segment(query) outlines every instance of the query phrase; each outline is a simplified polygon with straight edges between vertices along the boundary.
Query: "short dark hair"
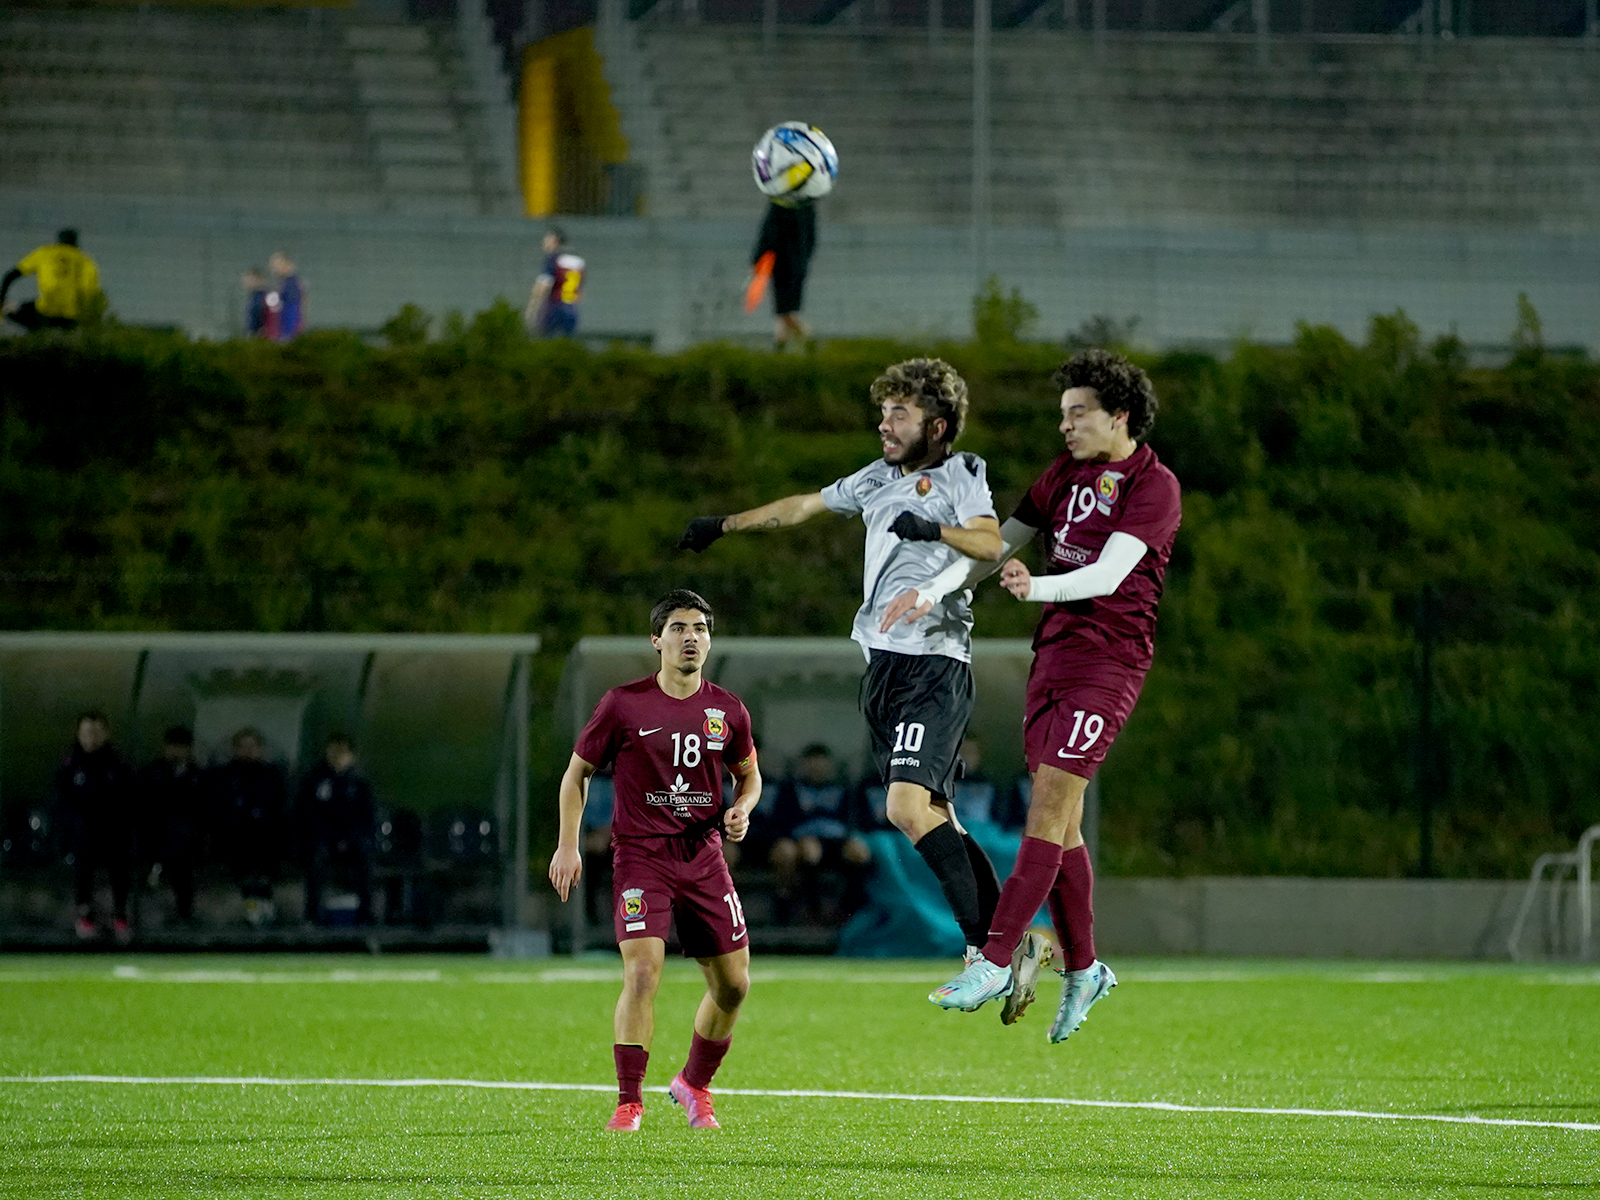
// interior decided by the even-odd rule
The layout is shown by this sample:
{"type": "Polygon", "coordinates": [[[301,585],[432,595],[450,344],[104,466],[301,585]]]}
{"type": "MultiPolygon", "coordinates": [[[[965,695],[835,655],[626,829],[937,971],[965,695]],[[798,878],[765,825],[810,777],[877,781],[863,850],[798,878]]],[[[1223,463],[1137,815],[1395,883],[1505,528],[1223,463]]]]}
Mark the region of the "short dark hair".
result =
{"type": "Polygon", "coordinates": [[[57,243],[75,247],[78,245],[79,237],[78,231],[74,228],[66,228],[59,231],[57,235],[57,243]]]}
{"type": "Polygon", "coordinates": [[[194,741],[192,731],[188,728],[178,724],[167,729],[163,735],[163,744],[177,746],[192,746],[194,741]]]}
{"type": "Polygon", "coordinates": [[[86,721],[96,722],[109,729],[111,725],[109,718],[104,711],[97,709],[90,709],[79,712],[74,725],[75,729],[86,721]]]}
{"type": "Polygon", "coordinates": [[[238,729],[232,736],[230,740],[230,745],[236,747],[247,739],[251,739],[265,746],[265,739],[259,730],[249,726],[238,729]]]}
{"type": "Polygon", "coordinates": [[[911,401],[923,410],[926,422],[941,417],[946,421],[945,432],[939,443],[947,449],[952,446],[963,430],[968,407],[968,387],[953,366],[943,360],[919,357],[889,366],[871,385],[871,400],[877,405],[896,400],[911,401]]]}
{"type": "Polygon", "coordinates": [[[651,609],[650,618],[652,636],[660,637],[671,614],[675,611],[689,609],[700,611],[706,618],[708,629],[714,630],[715,615],[710,605],[696,592],[686,589],[674,589],[662,596],[651,609]]]}
{"type": "Polygon", "coordinates": [[[1083,350],[1059,366],[1051,378],[1058,392],[1085,386],[1095,391],[1102,408],[1111,413],[1126,413],[1128,417],[1128,433],[1133,440],[1143,440],[1152,428],[1159,408],[1159,402],[1148,375],[1120,353],[1097,348],[1083,350]]]}
{"type": "Polygon", "coordinates": [[[324,751],[340,746],[353,752],[355,747],[352,737],[342,732],[336,731],[330,733],[324,741],[324,751]]]}

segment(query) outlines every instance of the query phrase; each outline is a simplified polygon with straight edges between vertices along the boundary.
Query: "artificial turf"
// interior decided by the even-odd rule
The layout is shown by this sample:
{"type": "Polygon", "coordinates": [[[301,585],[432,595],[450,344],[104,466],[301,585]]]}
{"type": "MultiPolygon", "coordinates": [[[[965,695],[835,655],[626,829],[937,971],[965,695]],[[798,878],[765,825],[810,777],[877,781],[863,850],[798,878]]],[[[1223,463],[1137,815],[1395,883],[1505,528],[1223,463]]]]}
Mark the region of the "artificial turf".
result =
{"type": "MultiPolygon", "coordinates": [[[[49,958],[0,957],[0,1197],[29,1197],[781,1196],[1322,1197],[1600,1194],[1600,1130],[1475,1125],[1273,1113],[1206,1113],[922,1100],[722,1095],[722,1132],[692,1132],[662,1094],[649,1094],[641,1134],[603,1134],[615,1096],[598,1092],[172,1082],[19,1082],[42,1075],[609,1083],[617,960],[500,963],[485,959],[49,958]]],[[[1002,1028],[994,1004],[974,1015],[937,1011],[923,998],[951,964],[757,959],[754,988],[717,1084],[724,1089],[809,1089],[993,1097],[1044,1097],[1501,1118],[1600,1125],[1600,970],[1579,968],[1118,960],[1121,985],[1065,1045],[1045,1044],[1056,984],[1017,1027],[1002,1028]]],[[[702,984],[693,964],[668,965],[647,1086],[662,1087],[681,1065],[702,984]]]]}

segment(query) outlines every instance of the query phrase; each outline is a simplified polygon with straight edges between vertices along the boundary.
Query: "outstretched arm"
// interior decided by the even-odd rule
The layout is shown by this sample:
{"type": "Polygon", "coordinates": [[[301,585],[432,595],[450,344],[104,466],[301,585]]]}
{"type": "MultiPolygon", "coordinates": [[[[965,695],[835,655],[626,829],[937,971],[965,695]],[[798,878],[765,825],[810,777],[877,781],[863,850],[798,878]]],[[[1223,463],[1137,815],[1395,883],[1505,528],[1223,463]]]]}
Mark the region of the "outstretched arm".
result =
{"type": "Polygon", "coordinates": [[[562,901],[566,901],[582,870],[582,857],[579,847],[579,835],[587,785],[596,768],[574,753],[561,780],[559,792],[559,836],[558,847],[550,863],[549,878],[562,901]]]}
{"type": "MultiPolygon", "coordinates": [[[[992,534],[1000,541],[999,553],[993,558],[980,558],[970,555],[953,541],[949,543],[967,556],[959,558],[924,584],[901,594],[886,609],[879,632],[887,632],[899,620],[914,622],[927,614],[933,606],[953,592],[971,588],[996,570],[1001,560],[1013,554],[1033,539],[1037,529],[1011,517],[992,534]]],[[[992,526],[993,518],[979,518],[992,526]]]]}
{"type": "Polygon", "coordinates": [[[676,548],[702,552],[725,533],[763,531],[793,527],[829,511],[820,492],[790,496],[750,510],[726,516],[699,517],[692,519],[676,548]]]}

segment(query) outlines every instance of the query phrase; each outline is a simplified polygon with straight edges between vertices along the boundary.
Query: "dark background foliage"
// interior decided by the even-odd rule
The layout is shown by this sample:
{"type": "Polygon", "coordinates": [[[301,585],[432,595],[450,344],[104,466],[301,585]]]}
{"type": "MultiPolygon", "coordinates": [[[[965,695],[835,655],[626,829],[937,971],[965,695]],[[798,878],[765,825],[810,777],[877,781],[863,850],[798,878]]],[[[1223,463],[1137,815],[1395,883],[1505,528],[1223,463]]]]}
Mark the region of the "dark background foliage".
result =
{"type": "MultiPolygon", "coordinates": [[[[670,551],[684,520],[822,486],[877,454],[866,386],[884,364],[930,348],[847,341],[788,356],[708,345],[673,356],[525,340],[515,311],[501,305],[425,341],[419,322],[396,319],[385,347],[339,332],[312,333],[290,345],[194,342],[122,327],[0,343],[0,618],[5,628],[539,631],[548,641],[541,670],[551,686],[565,650],[584,633],[636,632],[649,600],[670,586],[693,585],[718,602],[726,632],[842,635],[859,598],[860,524],[825,520],[783,536],[731,538],[700,560],[670,551]]],[[[1116,873],[1407,874],[1418,860],[1415,602],[1431,586],[1441,609],[1435,667],[1435,866],[1442,874],[1510,876],[1599,817],[1600,756],[1587,726],[1595,710],[1600,369],[1544,352],[1532,309],[1523,308],[1509,364],[1476,369],[1450,338],[1425,346],[1403,314],[1375,319],[1364,346],[1309,326],[1292,345],[1144,357],[1164,404],[1151,442],[1185,485],[1185,512],[1162,612],[1156,664],[1139,708],[1105,771],[1104,867],[1116,873]]],[[[933,347],[967,375],[975,401],[964,447],[986,456],[1002,516],[1060,449],[1049,376],[1060,349],[1013,340],[1020,316],[977,343],[933,347]]],[[[987,586],[977,602],[981,635],[1026,636],[1038,612],[987,586]]]]}

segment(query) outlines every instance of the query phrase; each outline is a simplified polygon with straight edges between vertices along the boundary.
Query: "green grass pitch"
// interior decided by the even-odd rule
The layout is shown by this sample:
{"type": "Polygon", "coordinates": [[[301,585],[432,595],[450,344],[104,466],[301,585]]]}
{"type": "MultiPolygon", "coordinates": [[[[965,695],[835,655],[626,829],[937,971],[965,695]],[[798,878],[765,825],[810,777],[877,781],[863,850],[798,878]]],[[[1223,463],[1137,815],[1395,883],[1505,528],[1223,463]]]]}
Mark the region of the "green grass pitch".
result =
{"type": "MultiPolygon", "coordinates": [[[[1021,1024],[1002,1028],[995,1004],[974,1015],[936,1011],[924,996],[956,968],[950,963],[756,959],[754,988],[717,1084],[722,1132],[691,1132],[663,1094],[647,1094],[644,1131],[632,1136],[601,1132],[615,1099],[610,1091],[338,1086],[326,1080],[528,1081],[609,1086],[618,959],[569,960],[9,957],[0,970],[0,1197],[704,1197],[1310,1197],[1600,1195],[1600,970],[1585,968],[1113,959],[1122,982],[1066,1044],[1050,1047],[1044,1037],[1058,992],[1052,977],[1021,1024]],[[958,1101],[939,1097],[1033,1097],[1317,1111],[1322,1113],[1184,1111],[958,1101]],[[1545,1126],[1374,1119],[1333,1110],[1553,1123],[1545,1126]],[[843,1090],[911,1096],[899,1099],[733,1094],[735,1090],[843,1090]],[[285,1085],[176,1081],[193,1076],[301,1081],[285,1085]],[[156,1082],[35,1081],[60,1075],[153,1078],[156,1082]]],[[[682,1063],[701,982],[692,964],[671,963],[662,987],[648,1087],[662,1087],[682,1063]]]]}

